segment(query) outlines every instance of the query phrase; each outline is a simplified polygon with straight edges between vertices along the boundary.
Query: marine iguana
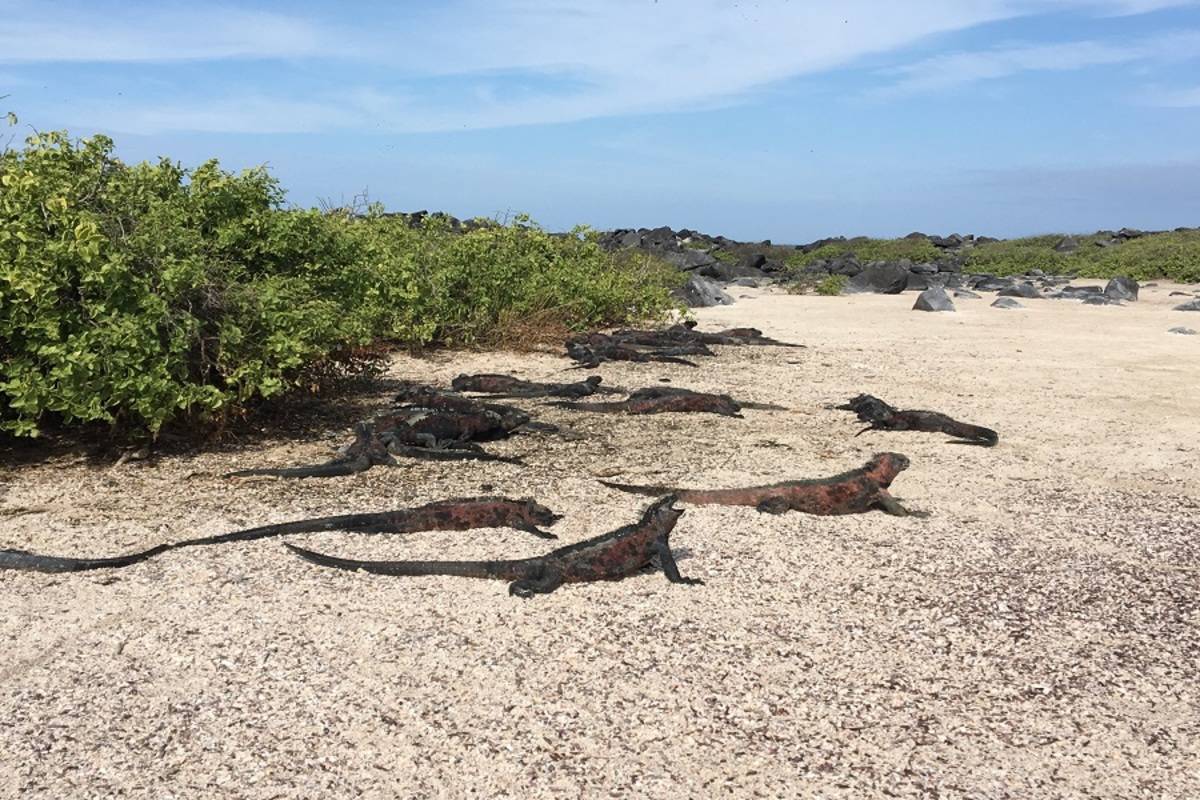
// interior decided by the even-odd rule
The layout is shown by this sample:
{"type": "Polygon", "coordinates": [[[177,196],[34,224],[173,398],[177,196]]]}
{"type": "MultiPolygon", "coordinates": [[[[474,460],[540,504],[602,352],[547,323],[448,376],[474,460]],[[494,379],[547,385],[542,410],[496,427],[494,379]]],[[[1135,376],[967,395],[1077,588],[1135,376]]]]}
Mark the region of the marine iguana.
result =
{"type": "Polygon", "coordinates": [[[604,361],[626,361],[638,363],[658,362],[671,363],[692,367],[699,367],[696,363],[674,355],[640,350],[632,346],[614,342],[602,345],[589,346],[574,342],[566,342],[566,355],[578,363],[575,368],[594,368],[604,361]]]}
{"type": "Polygon", "coordinates": [[[998,433],[992,429],[960,422],[942,413],[923,410],[898,410],[880,399],[871,395],[861,394],[835,409],[854,411],[859,420],[870,424],[855,436],[861,435],[869,430],[941,432],[958,439],[963,443],[989,447],[998,444],[998,433]]]}
{"type": "Polygon", "coordinates": [[[374,466],[397,466],[393,454],[428,460],[482,460],[518,464],[522,463],[519,458],[499,456],[488,453],[472,443],[455,438],[441,439],[430,433],[391,425],[395,417],[386,417],[381,420],[357,423],[355,427],[355,439],[340,456],[324,464],[277,468],[265,467],[237,470],[222,475],[227,478],[266,476],[289,478],[315,478],[341,476],[363,472],[374,466]]]}
{"type": "Polygon", "coordinates": [[[703,332],[696,330],[697,322],[687,321],[662,330],[619,329],[612,334],[613,338],[645,346],[668,346],[681,343],[696,342],[708,345],[722,345],[731,346],[754,345],[805,348],[805,345],[781,342],[765,336],[761,330],[754,328],[735,328],[714,332],[703,332]]]}
{"type": "Polygon", "coordinates": [[[600,481],[605,486],[625,492],[654,496],[664,493],[673,493],[684,503],[754,506],[760,512],[776,514],[794,510],[816,515],[839,515],[865,512],[877,508],[893,515],[906,516],[910,514],[887,490],[897,475],[909,466],[909,459],[900,453],[877,453],[865,466],[827,478],[785,481],[769,485],[736,489],[693,490],[651,486],[640,486],[600,481]]]}
{"type": "Polygon", "coordinates": [[[530,499],[515,500],[501,497],[477,497],[437,501],[419,507],[383,512],[351,514],[305,519],[256,527],[217,535],[161,544],[140,552],[109,558],[82,558],[47,556],[20,550],[0,550],[0,569],[61,573],[130,566],[170,550],[255,540],[296,533],[342,530],[371,534],[388,533],[408,533],[430,530],[465,530],[478,528],[509,527],[547,539],[557,539],[555,535],[538,526],[551,526],[563,517],[530,499]]]}
{"type": "Polygon", "coordinates": [[[697,337],[662,335],[662,332],[629,330],[612,334],[596,332],[576,335],[567,340],[568,344],[580,345],[596,351],[614,347],[633,348],[650,355],[669,356],[706,356],[711,357],[716,355],[708,346],[697,337]]]}
{"type": "Polygon", "coordinates": [[[605,580],[618,580],[640,570],[656,560],[670,582],[691,585],[702,584],[702,580],[684,577],[680,574],[669,544],[669,536],[683,511],[673,507],[676,497],[666,496],[653,503],[643,514],[639,521],[591,539],[559,548],[543,556],[514,560],[466,561],[365,561],[340,558],[319,553],[284,542],[292,552],[316,564],[347,570],[359,570],[382,575],[409,576],[441,575],[496,579],[510,581],[509,594],[524,598],[552,592],[564,583],[605,580]]]}
{"type": "Polygon", "coordinates": [[[359,422],[354,426],[355,439],[340,456],[324,464],[278,468],[251,468],[224,473],[224,478],[258,476],[270,476],[294,478],[343,476],[365,471],[376,465],[394,466],[396,462],[388,452],[385,444],[376,436],[374,428],[370,422],[359,422]]]}
{"type": "Polygon", "coordinates": [[[396,466],[395,454],[425,460],[479,460],[521,464],[521,459],[490,454],[473,442],[504,438],[519,428],[532,425],[529,415],[512,406],[482,402],[431,387],[413,384],[405,387],[397,397],[395,409],[355,425],[355,438],[342,455],[325,464],[282,468],[252,468],[227,473],[224,477],[269,476],[293,478],[326,477],[354,474],[378,465],[396,466]]]}
{"type": "Polygon", "coordinates": [[[545,383],[525,381],[508,375],[485,373],[470,375],[462,374],[453,379],[451,387],[457,391],[468,391],[505,397],[519,398],[552,397],[566,397],[576,399],[598,393],[616,393],[620,390],[600,386],[602,379],[600,375],[591,376],[582,381],[567,383],[545,383]]]}
{"type": "Polygon", "coordinates": [[[547,405],[578,410],[605,413],[650,414],[669,412],[705,412],[740,418],[741,405],[729,396],[697,392],[685,389],[661,387],[648,387],[635,390],[626,400],[617,402],[552,402],[547,405]]]}

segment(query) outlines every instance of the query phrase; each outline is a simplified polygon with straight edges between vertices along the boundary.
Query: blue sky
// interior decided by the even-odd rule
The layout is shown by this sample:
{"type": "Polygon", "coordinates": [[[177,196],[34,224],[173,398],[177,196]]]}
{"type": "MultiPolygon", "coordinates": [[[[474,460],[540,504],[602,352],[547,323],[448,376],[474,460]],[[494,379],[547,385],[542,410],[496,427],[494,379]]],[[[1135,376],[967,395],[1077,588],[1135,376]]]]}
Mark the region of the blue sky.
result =
{"type": "Polygon", "coordinates": [[[602,228],[672,225],[740,238],[796,242],[834,234],[902,235],[913,230],[1001,235],[1128,226],[1156,229],[1200,225],[1200,3],[1165,0],[847,0],[843,2],[662,0],[490,0],[228,3],[0,2],[0,96],[28,127],[109,133],[128,161],[169,156],[190,166],[213,156],[232,169],[267,163],[299,206],[348,199],[363,190],[393,210],[442,209],[461,217],[527,212],[551,230],[582,223],[602,228]]]}

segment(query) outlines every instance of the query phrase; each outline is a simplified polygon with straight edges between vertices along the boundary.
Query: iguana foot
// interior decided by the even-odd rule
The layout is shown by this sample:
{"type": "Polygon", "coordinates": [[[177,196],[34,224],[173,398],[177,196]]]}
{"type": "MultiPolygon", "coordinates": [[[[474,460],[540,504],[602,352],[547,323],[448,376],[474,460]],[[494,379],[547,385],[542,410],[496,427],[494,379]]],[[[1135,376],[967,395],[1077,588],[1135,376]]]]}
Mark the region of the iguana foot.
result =
{"type": "Polygon", "coordinates": [[[509,594],[515,596],[527,599],[536,594],[548,594],[562,585],[562,577],[555,571],[551,571],[539,577],[525,578],[514,581],[509,585],[509,594]]]}
{"type": "Polygon", "coordinates": [[[527,526],[522,525],[520,526],[516,526],[517,529],[534,535],[542,539],[555,540],[559,538],[556,535],[550,532],[542,530],[533,525],[527,526]]]}
{"type": "Polygon", "coordinates": [[[761,513],[782,514],[786,512],[790,509],[790,505],[786,499],[781,497],[776,497],[767,499],[762,501],[756,506],[756,510],[761,513]]]}

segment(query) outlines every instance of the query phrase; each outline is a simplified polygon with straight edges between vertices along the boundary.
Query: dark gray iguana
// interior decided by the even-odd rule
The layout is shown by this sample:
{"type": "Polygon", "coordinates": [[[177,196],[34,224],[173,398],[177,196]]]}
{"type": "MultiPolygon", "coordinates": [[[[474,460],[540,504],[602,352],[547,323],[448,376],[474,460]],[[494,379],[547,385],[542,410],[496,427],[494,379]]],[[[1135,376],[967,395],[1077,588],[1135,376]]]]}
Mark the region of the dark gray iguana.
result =
{"type": "Polygon", "coordinates": [[[552,592],[564,583],[621,579],[657,561],[670,583],[701,584],[700,580],[681,576],[670,547],[669,536],[683,511],[673,507],[676,497],[666,496],[653,503],[643,514],[638,522],[585,541],[559,548],[543,556],[514,560],[458,561],[365,561],[333,557],[285,543],[294,553],[316,564],[346,570],[360,570],[375,574],[399,576],[424,576],[437,575],[510,580],[509,593],[524,598],[552,592]]]}
{"type": "Polygon", "coordinates": [[[508,398],[564,397],[576,399],[598,393],[611,394],[622,390],[606,387],[601,387],[602,377],[597,375],[591,376],[582,381],[563,383],[542,383],[522,380],[509,375],[488,373],[470,375],[462,374],[453,379],[452,388],[457,391],[469,391],[508,398]]]}
{"type": "Polygon", "coordinates": [[[547,405],[571,409],[603,413],[623,413],[639,415],[672,412],[704,412],[740,418],[742,408],[770,410],[785,410],[781,407],[769,404],[740,402],[724,394],[705,393],[677,387],[646,387],[633,391],[626,400],[614,402],[552,402],[547,405]]]}
{"type": "Polygon", "coordinates": [[[840,410],[847,410],[855,412],[859,420],[870,424],[856,435],[861,435],[869,430],[940,432],[956,438],[962,443],[990,447],[998,443],[997,431],[984,427],[960,422],[942,413],[924,410],[898,410],[880,399],[871,395],[861,394],[844,404],[834,407],[840,410]]]}
{"type": "Polygon", "coordinates": [[[293,478],[342,476],[365,471],[374,466],[395,466],[397,455],[427,460],[480,460],[519,464],[521,459],[489,454],[476,443],[507,437],[521,427],[534,427],[528,414],[515,407],[493,403],[485,403],[450,392],[417,384],[409,384],[398,395],[393,409],[355,426],[355,439],[340,456],[325,464],[277,468],[252,468],[227,473],[225,477],[269,476],[293,478]]]}

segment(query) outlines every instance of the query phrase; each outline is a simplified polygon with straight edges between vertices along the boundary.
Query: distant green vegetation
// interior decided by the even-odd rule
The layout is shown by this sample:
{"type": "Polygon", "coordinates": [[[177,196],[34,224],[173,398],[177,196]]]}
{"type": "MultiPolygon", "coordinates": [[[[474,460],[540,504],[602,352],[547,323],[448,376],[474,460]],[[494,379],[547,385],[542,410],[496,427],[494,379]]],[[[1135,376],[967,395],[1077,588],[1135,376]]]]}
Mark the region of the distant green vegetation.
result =
{"type": "Polygon", "coordinates": [[[828,243],[810,252],[794,251],[785,258],[788,266],[794,268],[802,268],[818,260],[832,260],[852,253],[862,263],[878,260],[892,261],[902,259],[908,259],[915,263],[923,263],[934,262],[945,254],[925,238],[901,239],[875,239],[863,237],[858,237],[843,241],[828,243]]]}
{"type": "Polygon", "coordinates": [[[1096,242],[1109,240],[1093,235],[1075,236],[1078,246],[1073,252],[1056,252],[1054,246],[1064,238],[1060,235],[1032,237],[984,244],[964,250],[966,270],[1001,275],[1022,273],[1035,268],[1054,274],[1074,274],[1081,277],[1106,278],[1123,275],[1139,280],[1162,278],[1184,282],[1200,282],[1200,230],[1150,234],[1109,246],[1098,246],[1096,242]]]}
{"type": "Polygon", "coordinates": [[[168,421],[216,424],[254,400],[296,388],[307,371],[379,341],[408,345],[484,343],[536,339],[542,333],[664,317],[675,306],[668,293],[679,272],[643,254],[609,254],[586,229],[554,237],[523,218],[458,235],[435,218],[414,230],[405,218],[285,208],[283,190],[264,168],[231,174],[212,161],[190,170],[168,160],[129,166],[113,156],[113,142],[102,136],[78,142],[59,132],[30,137],[23,148],[0,151],[0,432],[34,436],[47,418],[69,424],[106,423],[121,431],[156,431],[168,421]]]}
{"type": "Polygon", "coordinates": [[[815,294],[825,296],[837,296],[844,292],[849,280],[846,275],[827,275],[808,273],[798,273],[794,279],[787,282],[786,289],[789,294],[815,294]]]}
{"type": "Polygon", "coordinates": [[[808,253],[793,251],[785,256],[786,262],[795,272],[817,260],[832,260],[852,253],[864,264],[870,261],[908,259],[914,263],[929,263],[951,257],[962,258],[966,271],[999,275],[1020,274],[1036,268],[1050,274],[1072,274],[1082,277],[1105,278],[1124,275],[1140,280],[1160,278],[1188,282],[1200,282],[1200,230],[1148,234],[1114,244],[1109,237],[1092,234],[1074,236],[1078,246],[1071,252],[1059,252],[1054,248],[1065,238],[1061,233],[971,245],[956,251],[945,252],[935,247],[926,239],[871,239],[862,237],[827,244],[808,253]]]}

